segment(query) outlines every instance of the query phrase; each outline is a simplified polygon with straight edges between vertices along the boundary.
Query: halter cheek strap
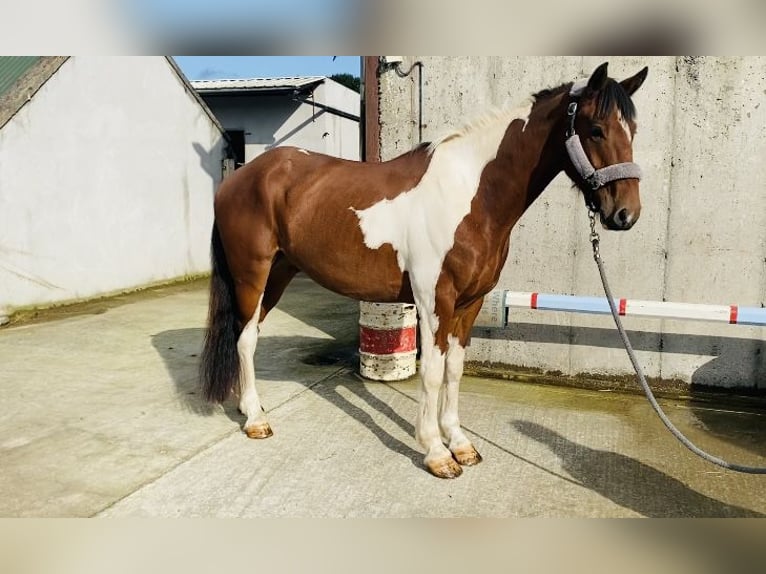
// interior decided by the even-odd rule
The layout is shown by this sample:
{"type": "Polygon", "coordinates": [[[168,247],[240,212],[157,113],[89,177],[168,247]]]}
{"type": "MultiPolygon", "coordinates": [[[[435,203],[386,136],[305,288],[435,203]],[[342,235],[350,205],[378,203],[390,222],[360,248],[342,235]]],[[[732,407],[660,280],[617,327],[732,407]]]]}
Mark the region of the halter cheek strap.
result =
{"type": "Polygon", "coordinates": [[[631,162],[620,163],[611,165],[598,170],[595,169],[589,160],[582,146],[579,136],[576,133],[566,140],[566,144],[567,151],[575,169],[594,191],[613,181],[623,179],[641,179],[642,173],[640,166],[631,162]]]}
{"type": "Polygon", "coordinates": [[[567,139],[565,143],[568,154],[576,171],[590,187],[594,191],[613,181],[623,179],[641,179],[642,173],[640,166],[632,162],[618,163],[596,170],[591,163],[584,150],[579,136],[575,133],[574,124],[577,108],[577,102],[571,102],[568,108],[569,128],[567,132],[567,139]]]}

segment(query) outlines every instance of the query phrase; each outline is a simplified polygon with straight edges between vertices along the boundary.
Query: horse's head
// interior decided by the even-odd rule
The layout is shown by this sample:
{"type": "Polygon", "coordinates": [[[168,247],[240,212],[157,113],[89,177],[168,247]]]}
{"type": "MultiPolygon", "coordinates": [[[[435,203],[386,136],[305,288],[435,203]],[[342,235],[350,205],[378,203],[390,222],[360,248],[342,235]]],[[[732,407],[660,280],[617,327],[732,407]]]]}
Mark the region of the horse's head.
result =
{"type": "Polygon", "coordinates": [[[620,82],[608,77],[606,62],[596,69],[592,76],[587,81],[575,82],[568,97],[566,146],[570,161],[565,171],[583,192],[588,206],[599,214],[602,223],[606,228],[614,230],[626,230],[632,227],[640,215],[641,207],[639,192],[640,169],[633,163],[632,144],[636,130],[635,111],[631,96],[643,83],[649,70],[645,68],[634,76],[620,82]]]}

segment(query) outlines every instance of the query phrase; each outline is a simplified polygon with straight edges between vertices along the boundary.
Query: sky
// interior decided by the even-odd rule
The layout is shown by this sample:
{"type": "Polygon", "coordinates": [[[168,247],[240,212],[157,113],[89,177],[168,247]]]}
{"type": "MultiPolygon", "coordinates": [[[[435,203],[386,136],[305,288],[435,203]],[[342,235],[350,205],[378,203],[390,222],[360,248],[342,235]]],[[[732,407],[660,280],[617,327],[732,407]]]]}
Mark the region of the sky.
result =
{"type": "MultiPolygon", "coordinates": [[[[316,46],[327,45],[329,40],[349,36],[349,30],[355,31],[369,4],[358,0],[217,0],[213,3],[209,0],[116,0],[115,5],[127,28],[149,45],[165,53],[259,53],[264,54],[326,51],[316,46]]],[[[330,53],[342,50],[329,49],[330,53]]]]}
{"type": "Polygon", "coordinates": [[[360,56],[195,56],[174,56],[175,60],[189,80],[221,79],[267,77],[332,75],[342,73],[349,73],[355,76],[360,76],[360,56]]]}
{"type": "Polygon", "coordinates": [[[169,31],[179,26],[197,30],[224,25],[247,25],[251,31],[268,31],[315,27],[331,29],[339,22],[348,22],[356,13],[357,0],[220,0],[213,2],[207,0],[133,0],[124,6],[126,13],[148,25],[169,31]]]}

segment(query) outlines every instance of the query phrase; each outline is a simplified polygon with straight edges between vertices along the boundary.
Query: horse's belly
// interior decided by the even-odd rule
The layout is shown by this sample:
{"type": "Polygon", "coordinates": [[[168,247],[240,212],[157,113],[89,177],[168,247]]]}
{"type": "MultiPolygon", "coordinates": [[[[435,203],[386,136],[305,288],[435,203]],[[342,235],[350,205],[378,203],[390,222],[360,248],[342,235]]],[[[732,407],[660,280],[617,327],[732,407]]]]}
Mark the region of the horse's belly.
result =
{"type": "Polygon", "coordinates": [[[353,246],[346,243],[342,248],[316,245],[314,249],[306,248],[293,252],[285,251],[288,258],[317,283],[334,292],[359,300],[379,302],[413,302],[413,297],[408,274],[402,272],[397,263],[396,254],[390,244],[386,244],[377,249],[371,249],[362,244],[353,246]]]}

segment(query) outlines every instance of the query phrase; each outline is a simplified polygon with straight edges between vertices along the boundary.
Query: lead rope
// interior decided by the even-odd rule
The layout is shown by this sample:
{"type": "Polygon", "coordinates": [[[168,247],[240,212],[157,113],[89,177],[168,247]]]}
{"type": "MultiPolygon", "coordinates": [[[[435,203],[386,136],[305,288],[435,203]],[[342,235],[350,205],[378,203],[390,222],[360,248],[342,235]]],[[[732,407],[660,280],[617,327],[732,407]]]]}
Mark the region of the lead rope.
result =
{"type": "Polygon", "coordinates": [[[675,426],[667,417],[657,402],[647,382],[642,369],[637,360],[633,349],[628,338],[617,311],[605,273],[599,247],[600,237],[596,230],[596,214],[593,210],[589,210],[590,225],[591,231],[590,238],[593,248],[594,258],[597,264],[599,272],[612,315],[632,365],[636,372],[637,378],[650,404],[669,431],[685,446],[694,453],[711,463],[733,471],[752,474],[766,474],[766,467],[755,467],[731,463],[707,453],[695,445],[682,433],[675,426]]]}

